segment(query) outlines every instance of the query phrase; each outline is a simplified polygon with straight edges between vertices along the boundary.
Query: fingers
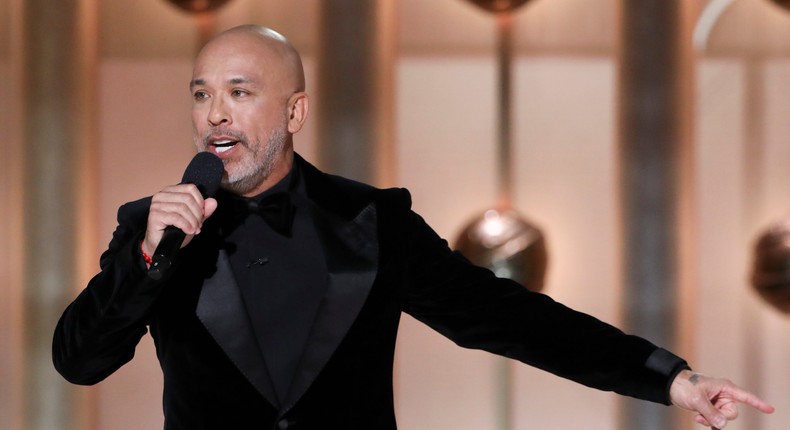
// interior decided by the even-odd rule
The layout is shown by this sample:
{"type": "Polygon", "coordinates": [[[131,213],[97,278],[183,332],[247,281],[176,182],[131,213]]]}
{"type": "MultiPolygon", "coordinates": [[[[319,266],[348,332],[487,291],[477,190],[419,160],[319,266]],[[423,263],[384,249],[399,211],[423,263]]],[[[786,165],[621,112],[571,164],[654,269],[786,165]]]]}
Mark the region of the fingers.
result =
{"type": "Polygon", "coordinates": [[[752,407],[764,413],[773,413],[774,407],[753,394],[740,388],[728,381],[724,380],[710,380],[712,384],[720,383],[721,387],[714,388],[715,395],[711,397],[714,412],[709,409],[706,412],[704,407],[698,410],[702,421],[697,420],[702,424],[710,426],[716,429],[722,429],[730,421],[738,418],[738,403],[742,403],[752,407]]]}
{"type": "Polygon", "coordinates": [[[708,377],[702,374],[683,370],[673,382],[670,391],[670,395],[673,403],[680,407],[694,411],[699,414],[694,417],[697,423],[717,429],[723,429],[728,421],[736,419],[738,415],[738,403],[742,403],[752,407],[764,413],[770,413],[775,410],[772,406],[755,395],[735,385],[728,380],[708,377]]]}
{"type": "Polygon", "coordinates": [[[161,239],[164,229],[169,226],[173,226],[179,228],[187,235],[186,244],[192,236],[199,233],[204,220],[213,213],[217,205],[216,200],[210,199],[204,200],[197,187],[191,184],[180,184],[167,187],[153,196],[149,212],[144,248],[148,251],[155,249],[161,239]]]}
{"type": "Polygon", "coordinates": [[[696,415],[694,418],[696,423],[706,427],[710,427],[713,430],[720,430],[723,428],[714,426],[710,423],[703,417],[700,415],[696,415]]]}
{"type": "Polygon", "coordinates": [[[730,397],[736,401],[750,406],[764,413],[770,413],[774,412],[774,407],[752,393],[742,389],[732,384],[727,390],[730,397]]]}
{"type": "Polygon", "coordinates": [[[701,425],[708,427],[712,427],[712,425],[701,415],[698,414],[694,416],[694,418],[695,422],[701,425]]]}
{"type": "MultiPolygon", "coordinates": [[[[698,416],[704,420],[707,424],[703,424],[721,429],[725,427],[728,421],[728,417],[723,414],[706,398],[702,396],[697,403],[695,408],[699,414],[698,416]]],[[[733,420],[736,417],[732,417],[733,420]]],[[[737,410],[736,415],[737,417],[737,410]]]]}
{"type": "Polygon", "coordinates": [[[194,185],[188,184],[182,184],[165,188],[160,192],[153,196],[150,210],[149,217],[155,217],[156,221],[161,224],[162,228],[171,225],[176,226],[188,234],[194,234],[198,232],[204,218],[203,206],[204,202],[199,190],[194,185]]]}

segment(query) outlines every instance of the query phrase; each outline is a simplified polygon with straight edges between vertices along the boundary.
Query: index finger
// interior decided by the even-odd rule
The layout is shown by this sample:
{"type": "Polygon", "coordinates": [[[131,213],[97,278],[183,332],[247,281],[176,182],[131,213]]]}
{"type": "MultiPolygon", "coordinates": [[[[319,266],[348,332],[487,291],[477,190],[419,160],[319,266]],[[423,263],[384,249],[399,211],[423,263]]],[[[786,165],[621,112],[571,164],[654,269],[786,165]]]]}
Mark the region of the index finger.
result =
{"type": "Polygon", "coordinates": [[[764,413],[771,413],[776,409],[771,405],[752,393],[736,387],[732,387],[729,391],[732,398],[739,402],[750,406],[764,413]]]}

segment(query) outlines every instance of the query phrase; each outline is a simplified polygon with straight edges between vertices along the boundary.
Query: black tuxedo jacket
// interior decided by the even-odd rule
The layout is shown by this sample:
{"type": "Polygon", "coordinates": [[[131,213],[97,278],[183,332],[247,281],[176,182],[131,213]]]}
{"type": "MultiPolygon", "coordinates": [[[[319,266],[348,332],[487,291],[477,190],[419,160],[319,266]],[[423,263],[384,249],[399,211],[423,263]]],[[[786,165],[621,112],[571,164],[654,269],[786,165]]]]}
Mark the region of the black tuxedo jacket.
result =
{"type": "Polygon", "coordinates": [[[165,280],[149,280],[138,247],[145,230],[150,198],[126,204],[118,210],[118,225],[106,252],[100,257],[101,270],[62,315],[54,334],[53,355],[55,367],[67,380],[79,384],[95,384],[132,359],[138,341],[150,329],[164,376],[163,403],[166,429],[264,429],[277,428],[320,429],[333,428],[386,430],[396,428],[393,406],[392,374],[395,339],[401,312],[408,313],[464,347],[481,349],[512,358],[592,387],[657,402],[668,403],[668,384],[685,365],[683,360],[641,338],[628,335],[594,318],[570,309],[541,294],[533,293],[512,281],[495,277],[490,271],[474,266],[454,251],[410,207],[409,193],[402,189],[382,190],[320,172],[296,155],[327,261],[328,283],[289,395],[277,398],[219,234],[211,218],[205,222],[202,232],[181,252],[165,280]]]}

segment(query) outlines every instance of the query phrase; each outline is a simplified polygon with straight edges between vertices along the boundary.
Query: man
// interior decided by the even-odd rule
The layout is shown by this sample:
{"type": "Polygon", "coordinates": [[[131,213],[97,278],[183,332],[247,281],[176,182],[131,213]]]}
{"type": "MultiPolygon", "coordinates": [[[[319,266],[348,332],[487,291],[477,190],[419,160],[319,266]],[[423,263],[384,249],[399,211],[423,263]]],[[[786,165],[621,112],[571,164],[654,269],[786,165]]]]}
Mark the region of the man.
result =
{"type": "Polygon", "coordinates": [[[392,365],[399,314],[405,311],[464,347],[477,348],[510,357],[592,387],[697,411],[698,423],[721,428],[737,416],[736,403],[742,402],[768,413],[773,407],[727,381],[691,372],[683,359],[638,337],[626,335],[615,328],[472,265],[455,253],[411,209],[407,190],[381,190],[320,172],[293,152],[292,136],[302,128],[309,110],[300,56],[280,34],[258,26],[241,26],[220,34],[204,47],[196,60],[192,80],[194,140],[198,150],[216,154],[224,163],[222,190],[215,198],[203,198],[195,185],[172,185],[153,196],[120,207],[117,228],[101,262],[101,271],[64,313],[54,335],[53,355],[56,368],[70,382],[94,385],[130,360],[140,339],[150,327],[164,375],[164,412],[166,429],[285,428],[314,429],[339,428],[384,430],[396,428],[393,406],[392,365]],[[179,227],[187,236],[172,269],[159,281],[146,276],[146,270],[167,226],[179,227]],[[287,222],[278,224],[253,209],[276,205],[287,222]]]}

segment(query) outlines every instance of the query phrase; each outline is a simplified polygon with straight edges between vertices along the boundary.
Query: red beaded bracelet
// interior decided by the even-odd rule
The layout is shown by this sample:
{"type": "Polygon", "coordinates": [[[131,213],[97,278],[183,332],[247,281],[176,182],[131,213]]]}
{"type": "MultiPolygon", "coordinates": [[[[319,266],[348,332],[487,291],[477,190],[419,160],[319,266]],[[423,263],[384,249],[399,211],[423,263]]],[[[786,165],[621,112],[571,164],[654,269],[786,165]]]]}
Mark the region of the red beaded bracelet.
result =
{"type": "Polygon", "coordinates": [[[149,265],[153,264],[152,257],[147,254],[146,253],[143,248],[143,240],[141,240],[140,243],[140,250],[143,258],[145,262],[149,265]]]}

